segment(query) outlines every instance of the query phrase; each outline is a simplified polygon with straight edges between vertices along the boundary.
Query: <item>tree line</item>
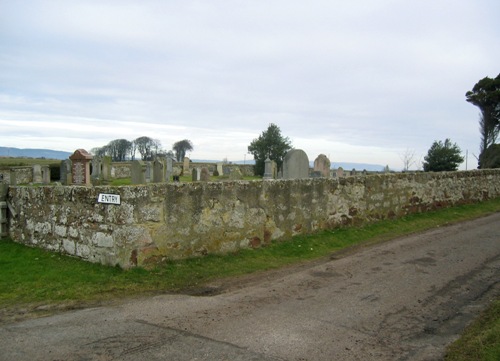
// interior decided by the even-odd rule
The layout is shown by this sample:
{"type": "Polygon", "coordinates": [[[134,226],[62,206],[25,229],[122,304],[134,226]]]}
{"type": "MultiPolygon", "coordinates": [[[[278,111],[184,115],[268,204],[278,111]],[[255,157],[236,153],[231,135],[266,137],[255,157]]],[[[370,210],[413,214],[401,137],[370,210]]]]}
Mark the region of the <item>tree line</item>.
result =
{"type": "Polygon", "coordinates": [[[136,159],[137,154],[139,154],[142,161],[151,161],[158,157],[172,157],[181,162],[184,158],[187,152],[194,149],[191,141],[187,139],[179,141],[173,144],[172,150],[164,150],[160,140],[151,138],[147,136],[142,136],[131,141],[124,139],[117,139],[110,141],[107,145],[91,149],[91,153],[99,157],[106,156],[110,156],[112,160],[117,162],[136,159]]]}

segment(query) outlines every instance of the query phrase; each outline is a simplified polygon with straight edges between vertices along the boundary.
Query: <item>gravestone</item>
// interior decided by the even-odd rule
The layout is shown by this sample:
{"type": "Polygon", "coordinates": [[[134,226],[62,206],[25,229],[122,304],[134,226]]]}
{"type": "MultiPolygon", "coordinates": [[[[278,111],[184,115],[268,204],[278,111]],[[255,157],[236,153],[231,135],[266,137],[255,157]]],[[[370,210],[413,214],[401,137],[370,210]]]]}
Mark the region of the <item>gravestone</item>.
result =
{"type": "Polygon", "coordinates": [[[42,181],[43,184],[50,184],[51,179],[51,175],[50,168],[48,165],[45,165],[41,167],[42,181]]]}
{"type": "Polygon", "coordinates": [[[165,166],[164,162],[158,159],[157,159],[153,161],[153,183],[161,183],[165,182],[165,166]]]}
{"type": "Polygon", "coordinates": [[[167,157],[166,162],[166,181],[169,182],[171,177],[172,177],[173,173],[173,160],[171,157],[167,157]]]}
{"type": "Polygon", "coordinates": [[[323,154],[321,154],[315,159],[314,164],[313,172],[320,177],[326,177],[326,178],[330,177],[330,171],[331,163],[327,156],[323,154]]]}
{"type": "Polygon", "coordinates": [[[72,184],[79,185],[91,185],[90,168],[90,163],[93,158],[93,156],[83,149],[78,149],[69,157],[72,163],[72,184]]]}
{"type": "Polygon", "coordinates": [[[224,163],[220,162],[218,163],[217,164],[217,169],[216,167],[219,176],[222,176],[223,174],[223,164],[224,163]]]}
{"type": "Polygon", "coordinates": [[[152,181],[153,177],[153,169],[152,164],[150,161],[146,161],[145,164],[146,168],[145,169],[145,181],[146,183],[150,183],[152,181]]]}
{"type": "Polygon", "coordinates": [[[190,159],[188,157],[184,157],[183,164],[183,174],[187,175],[188,173],[189,175],[190,163],[190,159]]]}
{"type": "Polygon", "coordinates": [[[106,181],[110,180],[112,177],[112,158],[109,156],[103,156],[101,160],[101,178],[106,181]]]}
{"type": "Polygon", "coordinates": [[[131,171],[131,180],[132,184],[145,184],[146,182],[146,176],[145,178],[146,170],[146,166],[145,162],[138,160],[134,160],[133,162],[132,160],[131,171]]]}
{"type": "Polygon", "coordinates": [[[60,180],[61,184],[66,185],[72,184],[71,183],[71,171],[72,167],[70,159],[66,159],[61,161],[60,170],[60,180]]]}
{"type": "Polygon", "coordinates": [[[336,172],[337,177],[339,178],[344,177],[344,171],[342,167],[339,167],[336,172]]]}
{"type": "Polygon", "coordinates": [[[271,161],[269,157],[267,157],[265,161],[265,167],[263,179],[273,179],[272,161],[271,161]]]}
{"type": "Polygon", "coordinates": [[[199,169],[197,168],[193,168],[192,173],[192,181],[194,182],[199,180],[199,169]]]}
{"type": "Polygon", "coordinates": [[[309,178],[309,161],[307,155],[303,150],[298,149],[294,149],[286,153],[283,163],[283,179],[294,179],[309,178]]]}
{"type": "Polygon", "coordinates": [[[100,179],[101,175],[101,159],[98,157],[94,157],[91,162],[91,176],[92,180],[96,180],[100,179]]]}
{"type": "Polygon", "coordinates": [[[42,183],[42,176],[41,165],[36,164],[32,166],[33,170],[33,183],[38,184],[42,183]]]}
{"type": "Polygon", "coordinates": [[[356,169],[353,168],[350,173],[351,176],[356,176],[356,169]]]}
{"type": "Polygon", "coordinates": [[[206,167],[204,167],[201,169],[200,180],[201,181],[205,182],[210,181],[210,173],[208,168],[206,167]]]}

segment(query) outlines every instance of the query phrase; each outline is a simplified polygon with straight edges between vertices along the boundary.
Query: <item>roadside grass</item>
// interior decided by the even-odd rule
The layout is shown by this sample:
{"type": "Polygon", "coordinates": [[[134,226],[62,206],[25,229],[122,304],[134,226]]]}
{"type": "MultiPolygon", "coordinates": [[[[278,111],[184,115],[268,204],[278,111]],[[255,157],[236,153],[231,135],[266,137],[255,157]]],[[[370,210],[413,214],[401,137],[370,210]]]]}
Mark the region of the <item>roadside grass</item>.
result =
{"type": "Polygon", "coordinates": [[[444,361],[496,361],[500,360],[500,300],[495,300],[487,310],[482,313],[480,317],[467,327],[461,337],[447,348],[447,352],[444,361]]]}
{"type": "Polygon", "coordinates": [[[412,215],[396,220],[386,220],[360,227],[348,227],[319,232],[312,235],[297,236],[287,241],[273,242],[265,247],[252,250],[243,250],[227,255],[208,255],[203,257],[177,261],[170,261],[148,268],[134,268],[129,270],[89,263],[67,256],[21,245],[9,240],[0,241],[0,310],[17,309],[32,309],[42,305],[51,305],[75,303],[97,303],[110,300],[146,294],[177,292],[200,287],[214,280],[238,276],[254,272],[274,269],[332,255],[336,252],[356,246],[363,246],[396,238],[405,235],[457,222],[475,218],[500,211],[500,198],[475,204],[442,209],[437,211],[412,215]]]}

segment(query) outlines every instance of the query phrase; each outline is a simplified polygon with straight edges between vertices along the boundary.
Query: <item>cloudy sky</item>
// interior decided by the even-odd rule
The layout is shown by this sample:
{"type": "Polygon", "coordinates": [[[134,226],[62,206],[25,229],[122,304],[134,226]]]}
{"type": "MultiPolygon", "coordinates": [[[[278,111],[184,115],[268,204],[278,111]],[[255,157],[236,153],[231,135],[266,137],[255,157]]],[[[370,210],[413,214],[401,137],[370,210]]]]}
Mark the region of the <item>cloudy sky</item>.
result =
{"type": "Polygon", "coordinates": [[[45,148],[73,152],[76,148],[92,149],[119,138],[131,140],[143,135],[159,140],[167,151],[178,140],[189,139],[195,144],[190,158],[234,161],[253,158],[247,152],[248,145],[273,123],[279,126],[283,135],[289,137],[294,147],[304,150],[312,161],[322,152],[333,162],[358,162],[388,165],[394,169],[403,168],[403,154],[412,152],[416,161],[421,161],[434,141],[449,138],[469,154],[468,169],[475,168],[479,144],[478,109],[465,101],[465,94],[480,78],[497,76],[500,71],[500,2],[496,0],[353,0],[347,1],[325,0],[255,0],[251,1],[191,0],[0,0],[0,146],[24,148],[45,148]]]}

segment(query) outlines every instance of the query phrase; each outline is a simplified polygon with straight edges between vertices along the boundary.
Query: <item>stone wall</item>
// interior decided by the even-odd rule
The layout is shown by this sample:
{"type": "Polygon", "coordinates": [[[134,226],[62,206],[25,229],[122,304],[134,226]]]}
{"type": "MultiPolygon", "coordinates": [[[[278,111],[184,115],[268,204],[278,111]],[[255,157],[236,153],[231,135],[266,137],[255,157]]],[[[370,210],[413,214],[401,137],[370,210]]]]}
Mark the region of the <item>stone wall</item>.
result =
{"type": "Polygon", "coordinates": [[[106,187],[55,186],[35,187],[11,187],[7,198],[15,215],[10,216],[9,234],[15,241],[73,255],[92,262],[129,267],[165,259],[175,259],[212,253],[230,252],[241,248],[258,247],[274,240],[286,239],[294,235],[311,233],[321,229],[329,229],[345,225],[355,225],[458,204],[476,202],[500,196],[500,169],[463,172],[386,174],[334,179],[321,178],[293,180],[177,183],[167,183],[136,186],[106,187]],[[120,194],[121,205],[96,203],[99,193],[120,194]]]}
{"type": "Polygon", "coordinates": [[[27,184],[33,182],[33,166],[16,166],[14,167],[7,167],[0,169],[0,178],[4,181],[8,183],[12,183],[11,177],[14,176],[16,184],[27,184]]]}

